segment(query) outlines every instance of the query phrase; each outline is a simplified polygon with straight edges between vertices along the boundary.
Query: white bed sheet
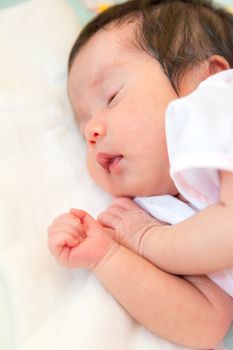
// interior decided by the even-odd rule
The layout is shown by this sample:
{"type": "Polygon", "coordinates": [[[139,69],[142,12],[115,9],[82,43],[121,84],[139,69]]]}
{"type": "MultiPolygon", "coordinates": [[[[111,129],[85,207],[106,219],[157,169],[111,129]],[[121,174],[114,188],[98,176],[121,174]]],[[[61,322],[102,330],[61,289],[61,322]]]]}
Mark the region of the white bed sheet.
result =
{"type": "Polygon", "coordinates": [[[0,70],[0,246],[0,350],[7,350],[110,350],[157,350],[178,350],[183,348],[154,336],[136,323],[102,287],[92,274],[83,270],[69,270],[57,265],[47,250],[47,228],[53,218],[71,207],[79,207],[87,210],[94,216],[106,207],[110,199],[97,188],[88,177],[85,167],[84,153],[85,147],[78,133],[66,94],[66,67],[69,50],[80,28],[75,16],[64,0],[31,0],[11,8],[0,11],[0,41],[1,45],[0,70]]]}

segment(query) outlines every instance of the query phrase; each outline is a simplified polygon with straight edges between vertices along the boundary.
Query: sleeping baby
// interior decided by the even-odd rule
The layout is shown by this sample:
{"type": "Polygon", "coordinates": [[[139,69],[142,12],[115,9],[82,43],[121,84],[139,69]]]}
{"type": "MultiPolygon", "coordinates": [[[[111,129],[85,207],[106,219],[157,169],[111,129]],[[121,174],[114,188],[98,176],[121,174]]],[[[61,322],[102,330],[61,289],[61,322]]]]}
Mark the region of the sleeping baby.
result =
{"type": "Polygon", "coordinates": [[[233,15],[204,0],[170,0],[166,1],[150,0],[132,0],[108,9],[93,19],[82,31],[72,49],[69,64],[68,92],[78,125],[87,145],[87,169],[98,186],[115,197],[110,206],[95,219],[81,209],[73,209],[55,219],[48,230],[48,246],[57,261],[68,268],[85,268],[91,270],[105,287],[131,316],[156,335],[179,344],[197,349],[214,348],[227,333],[233,318],[233,145],[233,15]]]}

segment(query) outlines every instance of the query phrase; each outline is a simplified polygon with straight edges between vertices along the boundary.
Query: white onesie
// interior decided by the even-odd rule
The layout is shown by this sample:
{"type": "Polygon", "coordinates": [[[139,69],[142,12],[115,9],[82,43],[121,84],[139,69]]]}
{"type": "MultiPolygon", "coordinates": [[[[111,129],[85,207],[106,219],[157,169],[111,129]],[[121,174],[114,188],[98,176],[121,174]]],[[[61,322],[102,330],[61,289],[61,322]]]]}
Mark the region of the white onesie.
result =
{"type": "MultiPolygon", "coordinates": [[[[138,197],[134,200],[152,215],[161,220],[174,224],[186,219],[198,211],[209,205],[217,202],[219,198],[219,178],[218,171],[223,170],[233,172],[233,70],[232,69],[218,73],[203,81],[195,91],[189,95],[178,99],[171,103],[168,107],[166,115],[166,133],[168,150],[170,165],[170,174],[179,192],[191,203],[188,205],[169,195],[154,197],[138,197]]],[[[208,275],[211,279],[233,297],[233,270],[227,270],[216,273],[212,273],[208,275]]]]}

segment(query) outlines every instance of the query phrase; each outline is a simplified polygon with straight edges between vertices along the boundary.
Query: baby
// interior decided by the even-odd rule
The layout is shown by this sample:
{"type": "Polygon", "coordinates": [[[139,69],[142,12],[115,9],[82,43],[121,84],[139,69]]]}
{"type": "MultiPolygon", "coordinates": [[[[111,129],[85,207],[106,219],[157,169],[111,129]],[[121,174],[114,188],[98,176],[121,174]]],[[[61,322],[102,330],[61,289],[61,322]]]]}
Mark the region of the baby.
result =
{"type": "Polygon", "coordinates": [[[194,348],[213,348],[224,336],[230,327],[233,317],[233,247],[233,69],[233,16],[203,0],[154,0],[137,1],[133,0],[110,8],[95,18],[84,28],[72,49],[69,65],[68,92],[78,124],[87,144],[87,165],[90,175],[101,188],[116,197],[109,208],[95,219],[83,210],[73,209],[55,219],[48,231],[48,245],[51,252],[59,263],[70,268],[86,268],[91,270],[105,287],[128,312],[137,321],[155,334],[174,342],[194,348]],[[189,218],[175,222],[150,215],[135,203],[134,198],[160,198],[166,194],[191,211],[189,218]]]}

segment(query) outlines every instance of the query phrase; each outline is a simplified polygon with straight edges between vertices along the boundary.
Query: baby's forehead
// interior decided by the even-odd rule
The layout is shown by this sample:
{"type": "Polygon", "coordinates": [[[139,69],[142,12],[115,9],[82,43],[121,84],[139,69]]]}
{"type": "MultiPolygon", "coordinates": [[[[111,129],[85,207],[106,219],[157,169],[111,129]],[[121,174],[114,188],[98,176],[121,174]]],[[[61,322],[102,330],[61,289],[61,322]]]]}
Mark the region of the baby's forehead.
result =
{"type": "Polygon", "coordinates": [[[124,53],[138,48],[137,41],[137,28],[136,23],[127,23],[117,24],[112,23],[106,27],[101,29],[94,34],[90,39],[85,46],[92,45],[94,44],[97,48],[99,45],[102,49],[105,47],[107,51],[102,52],[102,57],[107,56],[112,54],[110,53],[116,51],[115,53],[124,55],[124,53]]]}
{"type": "Polygon", "coordinates": [[[75,76],[75,80],[87,81],[91,84],[93,84],[107,74],[111,74],[111,68],[120,66],[130,60],[130,57],[134,50],[138,50],[134,44],[134,34],[135,24],[130,23],[120,26],[112,25],[102,29],[95,33],[85,45],[81,48],[73,62],[70,72],[70,77],[75,76]]]}

